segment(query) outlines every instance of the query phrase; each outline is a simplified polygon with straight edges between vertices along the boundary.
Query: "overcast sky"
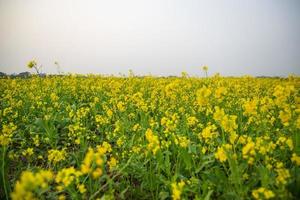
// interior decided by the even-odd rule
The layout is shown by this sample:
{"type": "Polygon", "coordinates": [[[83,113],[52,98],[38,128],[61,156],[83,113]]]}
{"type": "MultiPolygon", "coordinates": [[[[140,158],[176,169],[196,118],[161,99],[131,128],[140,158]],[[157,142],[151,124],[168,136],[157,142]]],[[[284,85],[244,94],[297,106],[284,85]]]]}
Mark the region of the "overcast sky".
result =
{"type": "Polygon", "coordinates": [[[93,73],[110,74],[127,73],[130,68],[137,74],[170,75],[177,75],[184,71],[192,75],[204,75],[201,66],[208,65],[210,74],[218,72],[222,75],[276,75],[285,76],[291,73],[300,75],[300,0],[105,0],[0,0],[0,71],[8,73],[27,71],[26,63],[34,57],[42,65],[45,73],[57,73],[54,61],[58,61],[64,72],[79,73],[93,73]]]}

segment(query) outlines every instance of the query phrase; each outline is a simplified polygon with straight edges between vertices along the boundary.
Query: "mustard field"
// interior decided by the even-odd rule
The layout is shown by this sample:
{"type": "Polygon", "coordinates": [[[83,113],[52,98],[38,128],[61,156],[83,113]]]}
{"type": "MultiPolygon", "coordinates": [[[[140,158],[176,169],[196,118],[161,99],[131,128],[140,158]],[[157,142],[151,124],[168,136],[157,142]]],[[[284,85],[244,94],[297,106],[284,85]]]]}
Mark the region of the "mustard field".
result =
{"type": "Polygon", "coordinates": [[[197,199],[201,200],[218,199],[300,199],[300,78],[291,76],[287,78],[255,78],[251,77],[225,78],[217,75],[209,78],[179,77],[117,77],[68,75],[24,78],[0,78],[0,168],[0,198],[17,200],[26,199],[118,199],[197,199]]]}

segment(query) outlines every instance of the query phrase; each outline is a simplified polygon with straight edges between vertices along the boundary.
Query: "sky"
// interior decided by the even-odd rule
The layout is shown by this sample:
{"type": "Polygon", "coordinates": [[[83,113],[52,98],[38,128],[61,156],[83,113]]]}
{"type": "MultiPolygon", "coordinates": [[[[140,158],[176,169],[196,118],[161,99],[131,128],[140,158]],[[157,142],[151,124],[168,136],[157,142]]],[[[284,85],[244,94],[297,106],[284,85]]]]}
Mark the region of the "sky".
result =
{"type": "Polygon", "coordinates": [[[0,71],[7,73],[19,73],[25,71],[32,71],[26,67],[28,61],[34,59],[42,66],[45,73],[57,73],[57,68],[54,62],[58,62],[62,71],[66,73],[74,73],[87,74],[91,73],[104,74],[127,74],[130,69],[137,75],[146,75],[150,74],[159,76],[180,75],[183,71],[192,76],[204,76],[201,66],[207,65],[209,75],[219,73],[224,76],[260,75],[271,76],[286,76],[290,74],[300,75],[300,0],[147,0],[11,0],[0,0],[0,71]]]}

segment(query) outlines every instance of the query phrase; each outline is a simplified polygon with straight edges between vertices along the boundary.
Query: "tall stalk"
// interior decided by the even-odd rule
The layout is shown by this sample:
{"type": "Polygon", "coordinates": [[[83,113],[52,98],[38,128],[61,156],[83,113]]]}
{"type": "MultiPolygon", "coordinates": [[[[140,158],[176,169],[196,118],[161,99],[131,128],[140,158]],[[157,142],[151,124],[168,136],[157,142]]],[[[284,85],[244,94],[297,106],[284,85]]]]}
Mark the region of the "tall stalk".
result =
{"type": "Polygon", "coordinates": [[[1,170],[3,185],[4,190],[6,198],[8,200],[8,192],[7,181],[5,177],[5,162],[6,148],[4,145],[2,148],[2,156],[1,163],[2,161],[1,166],[1,170]]]}

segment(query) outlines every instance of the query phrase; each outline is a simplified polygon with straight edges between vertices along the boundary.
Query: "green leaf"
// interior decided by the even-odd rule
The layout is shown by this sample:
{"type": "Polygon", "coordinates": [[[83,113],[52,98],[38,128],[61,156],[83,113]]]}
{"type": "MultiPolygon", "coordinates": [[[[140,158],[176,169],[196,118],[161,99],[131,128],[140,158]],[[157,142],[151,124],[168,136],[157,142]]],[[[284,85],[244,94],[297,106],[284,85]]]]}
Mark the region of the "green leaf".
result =
{"type": "Polygon", "coordinates": [[[205,197],[204,200],[210,200],[210,196],[212,195],[213,191],[214,190],[209,190],[209,191],[205,197]]]}

